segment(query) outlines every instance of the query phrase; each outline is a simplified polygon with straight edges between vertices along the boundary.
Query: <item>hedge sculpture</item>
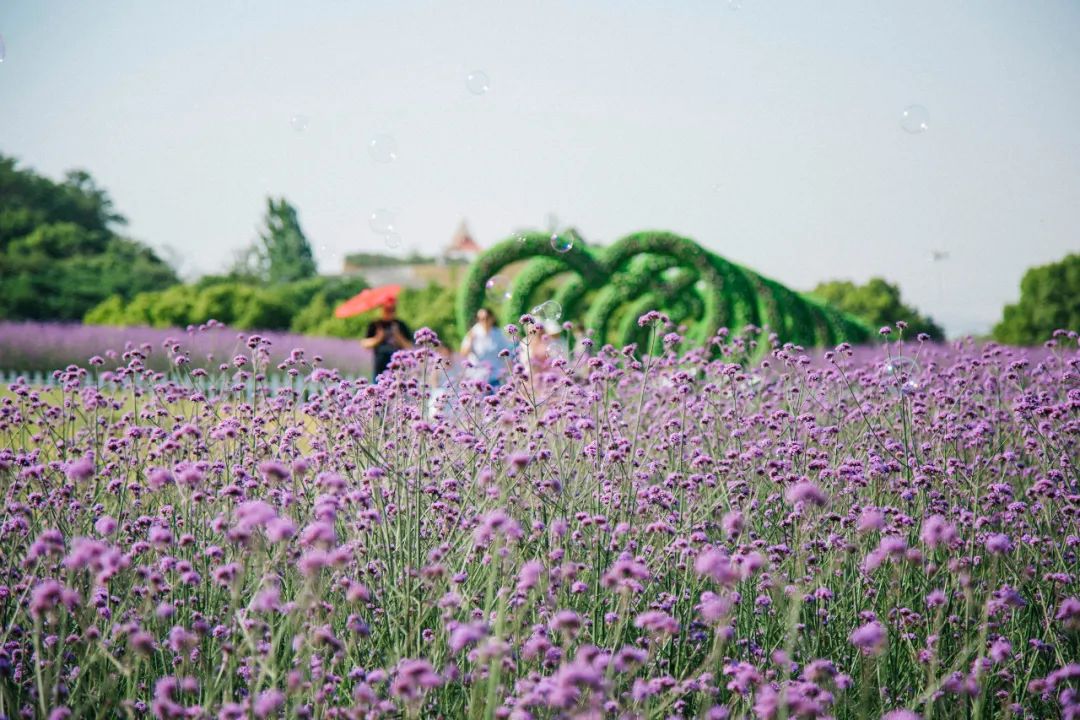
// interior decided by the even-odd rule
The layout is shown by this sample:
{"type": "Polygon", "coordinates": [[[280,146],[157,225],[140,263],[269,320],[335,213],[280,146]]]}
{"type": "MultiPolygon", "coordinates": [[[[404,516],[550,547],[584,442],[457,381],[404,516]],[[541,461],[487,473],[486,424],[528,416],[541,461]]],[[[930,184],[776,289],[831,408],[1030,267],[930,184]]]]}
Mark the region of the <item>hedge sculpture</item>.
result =
{"type": "Polygon", "coordinates": [[[666,232],[645,232],[628,235],[607,248],[591,248],[576,240],[570,249],[560,253],[547,233],[527,233],[502,241],[476,259],[459,291],[457,311],[461,333],[467,331],[478,307],[489,304],[503,322],[517,323],[519,317],[546,300],[556,300],[562,308],[562,320],[576,322],[593,331],[596,342],[620,346],[644,340],[636,318],[650,310],[660,310],[688,329],[684,336],[693,343],[704,343],[724,326],[736,332],[748,325],[762,327],[787,341],[807,346],[830,346],[843,341],[864,343],[873,336],[871,328],[858,319],[791,290],[778,283],[709,252],[691,240],[666,232]],[[513,264],[526,263],[516,275],[505,299],[489,297],[487,282],[513,264]]]}

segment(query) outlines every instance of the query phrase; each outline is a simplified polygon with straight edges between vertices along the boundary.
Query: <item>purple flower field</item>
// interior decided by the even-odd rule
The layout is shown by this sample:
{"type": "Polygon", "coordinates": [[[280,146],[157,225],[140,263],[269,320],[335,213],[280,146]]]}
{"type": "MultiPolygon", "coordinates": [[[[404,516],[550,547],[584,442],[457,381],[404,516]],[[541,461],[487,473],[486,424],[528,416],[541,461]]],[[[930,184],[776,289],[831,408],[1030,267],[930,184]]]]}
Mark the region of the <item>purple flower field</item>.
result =
{"type": "MultiPolygon", "coordinates": [[[[64,371],[61,391],[46,394],[17,381],[0,400],[0,474],[5,494],[0,536],[0,714],[5,717],[308,718],[1029,718],[1080,717],[1080,473],[1080,355],[1075,334],[1062,333],[1044,349],[1020,349],[964,342],[946,346],[904,341],[809,356],[796,346],[775,347],[761,363],[749,364],[747,338],[717,337],[713,353],[685,349],[661,318],[653,326],[665,353],[637,360],[632,349],[601,348],[532,373],[520,365],[493,395],[477,384],[451,384],[445,404],[432,408],[429,389],[446,377],[427,330],[375,385],[309,364],[312,355],[256,337],[222,355],[227,371],[186,361],[185,348],[167,344],[168,372],[149,369],[138,346],[102,366],[64,371]],[[305,391],[271,390],[259,379],[276,367],[305,381],[305,391]]],[[[176,342],[207,352],[199,331],[176,342]]]]}
{"type": "MultiPolygon", "coordinates": [[[[86,366],[91,357],[99,356],[114,364],[126,349],[139,349],[146,355],[145,366],[162,372],[169,368],[169,359],[162,350],[164,344],[175,340],[183,343],[192,366],[215,369],[222,362],[229,362],[236,353],[243,350],[248,336],[212,322],[209,328],[170,329],[102,326],[58,323],[0,321],[0,371],[35,372],[49,373],[72,364],[86,366]]],[[[351,375],[370,374],[372,360],[370,351],[363,349],[356,341],[260,331],[259,335],[271,342],[271,361],[275,363],[286,357],[293,348],[304,348],[310,358],[321,357],[321,364],[351,375]]]]}

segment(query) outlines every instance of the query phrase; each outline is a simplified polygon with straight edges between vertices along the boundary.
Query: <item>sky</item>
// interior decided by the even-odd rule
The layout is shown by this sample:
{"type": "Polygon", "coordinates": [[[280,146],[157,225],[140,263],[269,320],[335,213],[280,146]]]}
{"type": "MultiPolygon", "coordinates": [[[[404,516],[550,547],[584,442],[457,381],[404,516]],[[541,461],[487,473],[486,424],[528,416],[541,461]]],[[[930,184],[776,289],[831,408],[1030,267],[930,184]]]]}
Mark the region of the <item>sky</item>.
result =
{"type": "Polygon", "coordinates": [[[636,230],[665,229],[690,237],[713,251],[802,291],[833,277],[861,281],[879,275],[899,284],[905,298],[943,323],[950,335],[987,331],[1017,297],[1023,271],[1080,249],[1080,3],[1069,1],[896,2],[773,0],[384,2],[243,0],[0,0],[0,31],[6,51],[0,67],[0,151],[53,178],[72,168],[88,169],[130,222],[126,232],[165,252],[187,277],[223,270],[255,236],[268,194],[294,202],[323,272],[337,272],[348,251],[386,251],[385,238],[370,228],[371,212],[390,209],[405,249],[438,252],[463,218],[479,244],[488,246],[521,229],[573,225],[587,242],[606,244],[636,230]],[[928,113],[925,132],[905,132],[902,113],[916,104],[928,113]],[[393,161],[380,163],[368,149],[374,137],[392,137],[393,161]],[[478,71],[488,76],[488,91],[474,94],[467,78],[478,71]]]}

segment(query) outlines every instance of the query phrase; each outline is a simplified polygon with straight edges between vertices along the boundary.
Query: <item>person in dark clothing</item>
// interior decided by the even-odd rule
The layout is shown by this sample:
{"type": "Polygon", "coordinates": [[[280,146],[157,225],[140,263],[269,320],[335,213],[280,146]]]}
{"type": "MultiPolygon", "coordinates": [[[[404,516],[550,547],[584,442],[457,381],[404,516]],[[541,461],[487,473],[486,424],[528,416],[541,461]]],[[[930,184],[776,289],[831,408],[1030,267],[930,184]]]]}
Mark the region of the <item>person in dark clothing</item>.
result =
{"type": "Polygon", "coordinates": [[[368,326],[365,339],[360,342],[366,348],[374,350],[374,360],[373,381],[388,367],[394,353],[398,350],[412,348],[411,332],[407,325],[396,317],[396,304],[392,301],[383,305],[381,318],[375,320],[368,326]]]}

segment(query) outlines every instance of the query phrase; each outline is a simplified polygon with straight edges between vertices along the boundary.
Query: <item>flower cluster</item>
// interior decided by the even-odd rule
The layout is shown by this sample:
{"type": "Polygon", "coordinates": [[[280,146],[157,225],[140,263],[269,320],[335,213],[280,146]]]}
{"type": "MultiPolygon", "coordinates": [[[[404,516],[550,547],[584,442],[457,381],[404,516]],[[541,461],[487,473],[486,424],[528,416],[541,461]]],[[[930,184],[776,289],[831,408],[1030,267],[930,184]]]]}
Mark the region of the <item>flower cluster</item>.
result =
{"type": "MultiPolygon", "coordinates": [[[[499,389],[449,382],[453,402],[433,411],[428,404],[437,339],[424,332],[377,383],[347,380],[297,348],[286,355],[259,335],[215,370],[179,362],[166,372],[148,369],[141,350],[58,373],[59,385],[45,390],[20,379],[0,393],[0,714],[6,717],[307,718],[485,717],[504,718],[762,718],[1076,717],[1080,712],[1080,474],[1080,356],[1073,337],[1037,351],[973,343],[840,349],[819,355],[775,342],[760,364],[749,361],[768,340],[753,329],[687,353],[673,334],[646,360],[629,348],[593,347],[578,360],[531,374],[518,365],[499,389]],[[271,387],[265,372],[272,356],[302,384],[271,387]]],[[[642,323],[663,325],[664,317],[646,313],[642,323]]],[[[188,356],[177,342],[170,357],[188,356]]]]}

